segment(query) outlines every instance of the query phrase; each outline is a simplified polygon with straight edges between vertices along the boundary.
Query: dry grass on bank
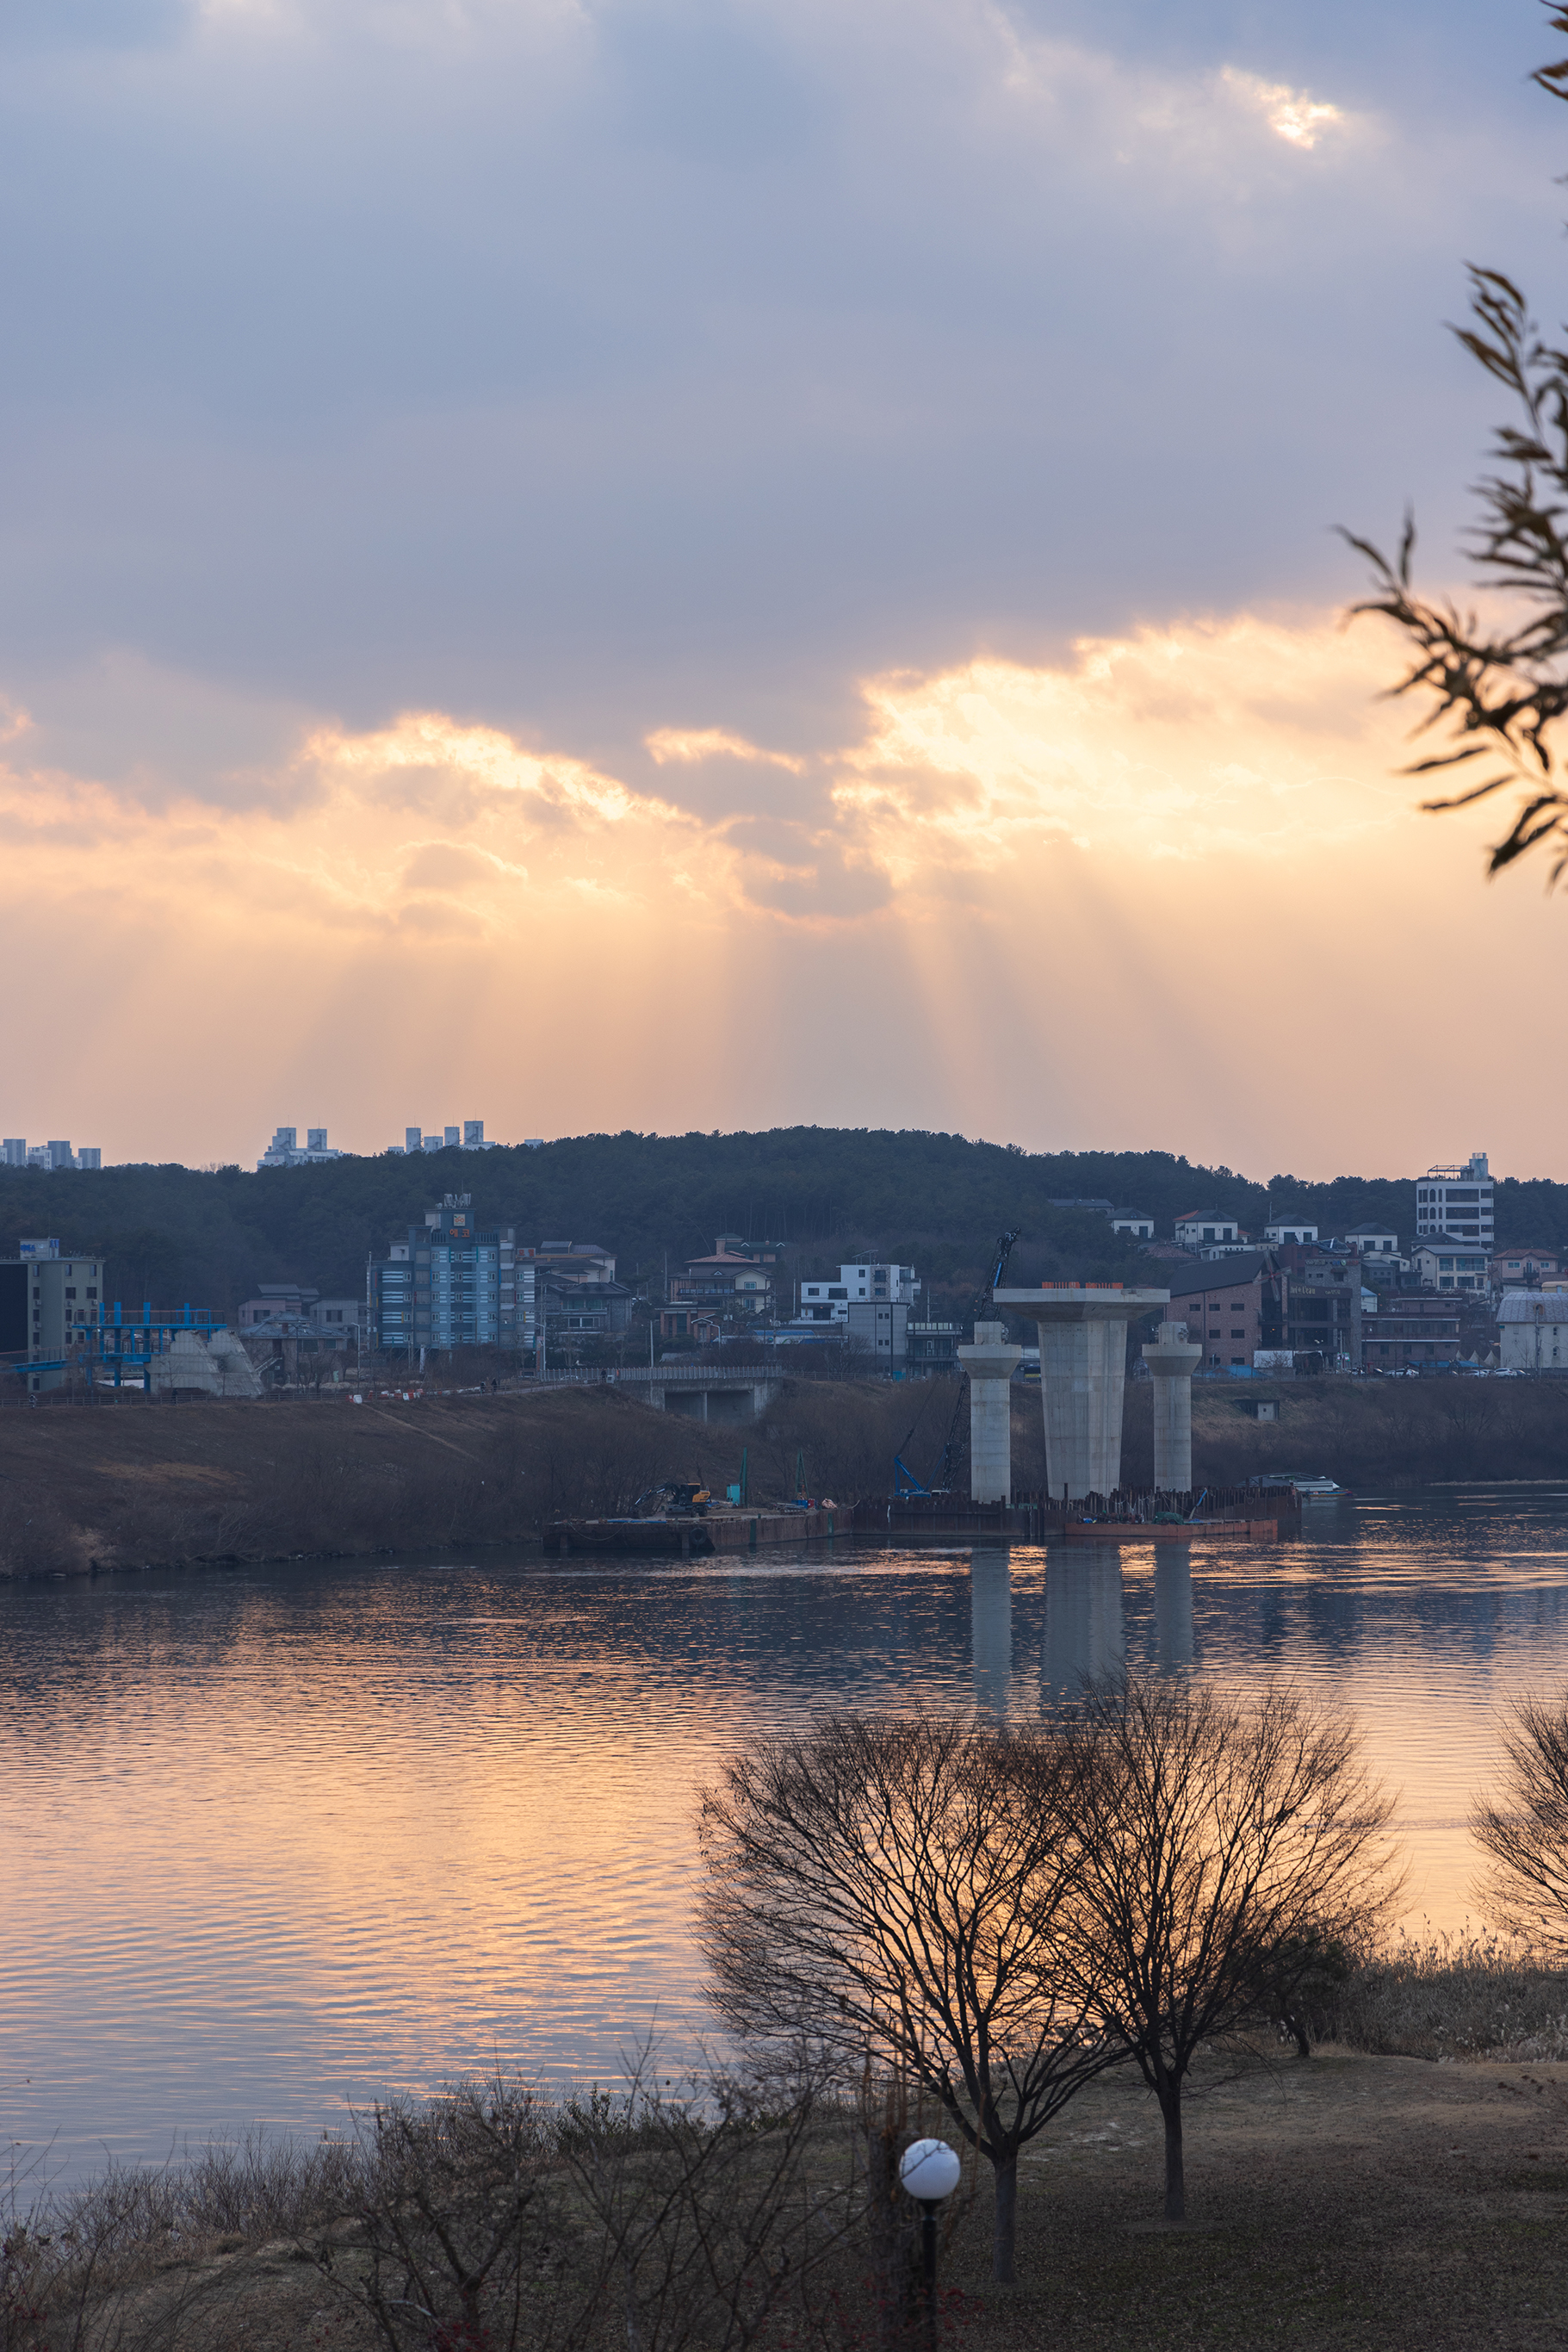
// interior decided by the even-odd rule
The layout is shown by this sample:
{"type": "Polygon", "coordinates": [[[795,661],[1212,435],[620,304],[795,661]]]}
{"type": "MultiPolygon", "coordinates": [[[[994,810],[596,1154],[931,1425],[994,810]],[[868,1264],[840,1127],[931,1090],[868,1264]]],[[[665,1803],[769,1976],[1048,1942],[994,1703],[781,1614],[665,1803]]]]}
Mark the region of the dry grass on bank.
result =
{"type": "MultiPolygon", "coordinates": [[[[901,1383],[790,1380],[758,1423],[726,1427],[656,1412],[611,1387],[386,1401],[369,1389],[361,1408],[337,1397],[159,1404],[140,1397],[0,1413],[0,1574],[526,1541],[555,1517],[624,1512],[643,1492],[667,1478],[693,1478],[717,1487],[739,1480],[745,1451],[750,1497],[760,1504],[806,1492],[846,1503],[890,1493],[895,1450],[924,1480],[936,1475],[957,1392],[951,1381],[901,1383]]],[[[1458,1477],[1527,1478],[1568,1475],[1568,1382],[1306,1381],[1281,1384],[1281,1422],[1260,1426],[1240,1407],[1262,1384],[1214,1384],[1195,1397],[1195,1475],[1226,1485],[1281,1467],[1324,1471],[1349,1486],[1386,1486],[1458,1477]]],[[[1014,1488],[1038,1492],[1047,1484],[1039,1392],[1030,1386],[1013,1397],[1014,1488]]],[[[1134,1486],[1153,1476],[1149,1389],[1128,1387],[1124,1475],[1134,1486]]]]}
{"type": "MultiPolygon", "coordinates": [[[[1160,2123],[1148,2096],[1126,2072],[1100,2079],[1025,2153],[1019,2195],[1019,2284],[998,2291],[988,2278],[990,2195],[984,2179],[960,2200],[942,2260],[944,2286],[958,2291],[944,2342],[962,2352],[1200,2352],[1267,2344],[1301,2352],[1526,2352],[1568,2344],[1568,2069],[1428,2064],[1325,2049],[1311,2061],[1216,2066],[1195,2083],[1187,2121],[1190,2229],[1159,2229],[1160,2123]]],[[[125,2175],[44,2216],[36,2266],[13,2260],[5,2274],[6,2352],[78,2345],[81,2352],[386,2352],[363,2298],[376,2234],[392,2218],[336,2155],[288,2159],[281,2186],[231,2200],[225,2158],[201,2160],[191,2177],[162,2176],[134,2200],[141,2236],[120,2223],[125,2175]],[[76,2254],[57,2245],[61,2223],[76,2231],[76,2254]],[[88,2277],[83,2256],[97,2247],[98,2273],[88,2277]]],[[[803,2308],[782,2311],[753,2340],[761,2352],[883,2352],[873,2252],[861,2233],[833,2250],[803,2308]]],[[[694,2352],[722,2340],[710,2323],[682,2330],[675,2298],[631,2317],[623,2281],[604,2297],[584,2345],[694,2352]]],[[[803,2182],[821,2191],[850,2153],[831,2125],[801,2151],[803,2182]]],[[[409,2327],[410,2352],[484,2352],[482,2335],[409,2327]]],[[[541,2324],[561,2306],[548,2269],[566,2258],[558,2214],[545,2246],[541,2324]]],[[[554,2320],[529,2352],[549,2352],[554,2320]]]]}
{"type": "MultiPolygon", "coordinates": [[[[79,1572],[89,1569],[526,1541],[556,1517],[619,1513],[663,1479],[689,1478],[718,1486],[739,1480],[744,1448],[752,1500],[793,1496],[799,1464],[812,1494],[844,1500],[889,1487],[893,1454],[912,1416],[910,1390],[901,1385],[790,1383],[758,1423],[727,1428],[657,1412],[607,1387],[390,1402],[369,1392],[362,1407],[340,1399],[159,1404],[144,1400],[0,1414],[0,1573],[79,1572]]],[[[932,1418],[950,1412],[951,1384],[936,1382],[932,1418]]]]}

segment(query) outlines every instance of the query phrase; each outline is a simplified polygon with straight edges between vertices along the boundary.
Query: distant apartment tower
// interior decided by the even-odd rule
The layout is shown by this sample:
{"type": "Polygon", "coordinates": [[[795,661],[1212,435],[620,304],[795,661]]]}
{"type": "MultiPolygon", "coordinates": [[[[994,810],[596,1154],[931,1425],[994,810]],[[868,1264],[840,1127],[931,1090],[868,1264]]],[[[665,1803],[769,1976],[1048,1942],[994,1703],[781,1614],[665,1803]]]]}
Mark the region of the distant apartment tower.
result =
{"type": "Polygon", "coordinates": [[[34,1167],[50,1171],[71,1169],[85,1171],[101,1170],[101,1148],[86,1146],[74,1152],[68,1140],[57,1140],[29,1148],[24,1138],[9,1138],[0,1142],[0,1164],[16,1168],[34,1167]]]}
{"type": "Polygon", "coordinates": [[[308,1129],[306,1146],[299,1147],[298,1128],[291,1126],[278,1126],[271,1143],[257,1162],[258,1169],[288,1168],[310,1164],[328,1164],[346,1156],[341,1150],[329,1146],[326,1127],[308,1129]]]}
{"type": "Polygon", "coordinates": [[[1490,1255],[1494,1244],[1494,1182],[1490,1177],[1487,1153],[1479,1151],[1461,1166],[1432,1166],[1416,1186],[1416,1239],[1445,1234],[1477,1244],[1490,1255]]]}
{"type": "Polygon", "coordinates": [[[427,1213],[423,1225],[406,1228],[406,1238],[393,1241],[386,1260],[372,1263],[369,1271],[369,1312],[372,1345],[384,1349],[498,1346],[511,1349],[519,1346],[515,1232],[510,1226],[479,1232],[471,1222],[471,1196],[447,1194],[439,1209],[427,1213]]]}
{"type": "Polygon", "coordinates": [[[406,1127],[403,1151],[408,1155],[453,1149],[473,1151],[500,1148],[497,1142],[485,1139],[483,1119],[467,1119],[457,1125],[447,1125],[441,1133],[424,1133],[418,1126],[406,1127]]]}

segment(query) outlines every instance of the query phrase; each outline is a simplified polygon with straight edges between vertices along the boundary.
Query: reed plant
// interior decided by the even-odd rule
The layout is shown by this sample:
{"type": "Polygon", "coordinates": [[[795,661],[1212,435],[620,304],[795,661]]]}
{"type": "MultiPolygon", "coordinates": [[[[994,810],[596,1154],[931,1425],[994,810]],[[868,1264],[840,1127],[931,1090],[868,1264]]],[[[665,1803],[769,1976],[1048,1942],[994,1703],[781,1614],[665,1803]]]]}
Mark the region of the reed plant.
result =
{"type": "Polygon", "coordinates": [[[1568,1964],[1507,1937],[1468,1928],[1453,1935],[1427,1928],[1418,1936],[1405,1931],[1382,1948],[1367,1954],[1319,1999],[1311,2021],[1315,2038],[1368,2053],[1444,2061],[1527,2062],[1568,2059],[1568,1964]]]}

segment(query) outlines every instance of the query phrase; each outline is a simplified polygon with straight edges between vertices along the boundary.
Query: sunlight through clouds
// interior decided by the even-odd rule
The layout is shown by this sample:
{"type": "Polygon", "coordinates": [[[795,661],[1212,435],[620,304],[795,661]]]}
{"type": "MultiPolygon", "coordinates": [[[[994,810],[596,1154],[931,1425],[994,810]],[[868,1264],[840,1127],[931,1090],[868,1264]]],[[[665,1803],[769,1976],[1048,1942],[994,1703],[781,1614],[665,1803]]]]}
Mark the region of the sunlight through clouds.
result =
{"type": "Polygon", "coordinates": [[[1339,107],[1316,100],[1284,85],[1267,83],[1255,75],[1227,66],[1220,77],[1222,83],[1248,105],[1261,113],[1270,130],[1288,143],[1310,152],[1326,131],[1345,127],[1348,118],[1339,107]]]}

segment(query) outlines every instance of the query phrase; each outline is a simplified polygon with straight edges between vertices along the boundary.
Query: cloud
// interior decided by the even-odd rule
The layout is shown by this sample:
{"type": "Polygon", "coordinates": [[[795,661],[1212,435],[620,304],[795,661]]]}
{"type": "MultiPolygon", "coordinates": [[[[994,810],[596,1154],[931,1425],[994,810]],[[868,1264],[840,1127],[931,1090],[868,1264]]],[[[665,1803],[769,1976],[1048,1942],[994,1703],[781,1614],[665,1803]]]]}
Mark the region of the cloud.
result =
{"type": "MultiPolygon", "coordinates": [[[[1413,495],[1428,544],[1446,545],[1492,404],[1443,342],[1464,252],[1499,258],[1532,283],[1556,264],[1554,122],[1499,27],[1495,81],[1477,75],[1473,13],[1455,1],[1262,17],[1129,0],[208,0],[198,9],[11,5],[0,97],[0,194],[11,231],[0,426],[11,461],[0,519],[0,883],[22,1024],[69,1029],[128,1149],[243,1151],[266,1092],[306,1086],[357,1142],[400,1131],[394,1088],[468,1052],[519,1131],[580,1123],[880,1116],[995,1131],[1011,1103],[1024,1139],[1138,1116],[1183,1144],[1249,1088],[1282,1002],[1348,1034],[1399,1034],[1407,971],[1422,958],[1421,1035],[1380,1069],[1378,1118],[1415,1117],[1452,1071],[1423,1036],[1468,1036],[1500,1075],[1533,914],[1500,936],[1500,891],[1470,901],[1473,834],[1410,818],[1374,641],[1334,632],[1355,571],[1328,524],[1386,530],[1413,495]]],[[[1271,1088],[1272,1164],[1329,1148],[1318,1112],[1271,1088]]],[[[13,1123],[63,1134],[81,1118],[24,1070],[13,1123]]]]}
{"type": "Polygon", "coordinates": [[[1223,85],[1249,108],[1261,114],[1269,129],[1282,141],[1303,151],[1312,151],[1327,132],[1350,129],[1350,120],[1343,109],[1282,85],[1266,82],[1255,75],[1228,66],[1219,77],[1223,85]]]}
{"type": "MultiPolygon", "coordinates": [[[[1552,1151],[1551,1106],[1531,1083],[1524,1034],[1491,1020],[1491,999],[1536,992],[1563,957],[1562,915],[1518,880],[1482,889],[1477,825],[1421,819],[1393,768],[1404,753],[1401,714],[1374,698],[1389,672],[1385,644],[1311,612],[1210,616],[1082,642],[1061,659],[973,661],[862,680],[859,713],[808,811],[694,813],[570,750],[528,747],[504,730],[426,709],[374,729],[308,723],[260,790],[233,804],[192,794],[152,804],[30,761],[30,734],[14,733],[0,771],[0,916],[16,971],[49,971],[49,1018],[93,1076],[89,1118],[110,1156],[245,1156],[295,1110],[362,1150],[395,1136],[438,1073],[505,1136],[606,1124],[735,1126],[805,1119],[941,1126],[1043,1144],[1156,1143],[1235,1164],[1422,1166],[1438,1152],[1455,1052],[1479,1074],[1468,1102],[1504,1166],[1552,1151]]],[[[75,1132],[85,1114],[48,1094],[59,1073],[47,1058],[13,1075],[8,1132],[75,1132]]]]}

